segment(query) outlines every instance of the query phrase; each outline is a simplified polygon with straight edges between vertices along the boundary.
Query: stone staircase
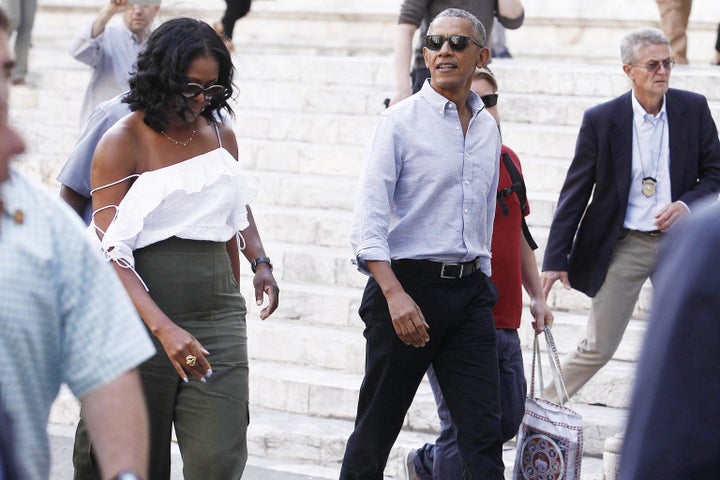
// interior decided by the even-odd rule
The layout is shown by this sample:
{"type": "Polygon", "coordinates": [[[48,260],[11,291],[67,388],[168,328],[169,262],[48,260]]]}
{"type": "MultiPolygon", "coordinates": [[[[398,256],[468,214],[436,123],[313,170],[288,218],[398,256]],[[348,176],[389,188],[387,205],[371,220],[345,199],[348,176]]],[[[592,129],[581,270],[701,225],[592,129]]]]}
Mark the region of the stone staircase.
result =
{"type": "MultiPolygon", "coordinates": [[[[400,0],[260,0],[253,3],[253,12],[238,24],[235,37],[238,96],[234,105],[241,162],[257,180],[258,196],[252,207],[282,290],[280,310],[263,323],[251,301],[248,322],[251,367],[250,462],[322,478],[337,478],[345,442],[351,430],[364,363],[364,341],[357,309],[366,278],[350,264],[351,253],[347,239],[357,180],[363,168],[363,149],[385,98],[392,95],[392,49],[395,22],[400,0]]],[[[631,28],[657,24],[656,4],[630,5],[620,0],[606,2],[541,0],[527,3],[525,27],[507,33],[507,42],[515,58],[491,63],[501,86],[500,108],[504,141],[521,156],[533,213],[527,218],[539,245],[539,263],[561,184],[570,160],[583,111],[629,88],[618,61],[619,38],[631,28]]],[[[36,87],[14,87],[11,94],[11,117],[27,138],[29,151],[18,165],[50,186],[77,138],[80,104],[89,76],[85,67],[67,56],[67,46],[80,24],[91,19],[98,7],[90,0],[40,0],[31,59],[31,75],[36,87]]],[[[601,479],[603,442],[622,429],[633,381],[635,363],[645,330],[644,313],[649,305],[650,289],[647,285],[615,358],[573,398],[585,421],[584,480],[601,479]]],[[[697,65],[674,70],[671,85],[703,93],[709,98],[715,120],[720,123],[720,69],[705,66],[712,52],[720,6],[715,0],[695,1],[691,18],[689,59],[697,65]]],[[[422,384],[386,468],[386,479],[401,478],[404,451],[433,439],[437,423],[434,402],[428,385],[422,384]]],[[[589,302],[584,295],[555,288],[549,299],[556,315],[554,332],[561,354],[573,348],[583,333],[589,302]]],[[[219,0],[164,2],[165,17],[189,13],[214,22],[225,5],[219,0]]],[[[77,405],[64,390],[54,408],[52,422],[70,424],[76,421],[77,405]]],[[[533,337],[528,317],[521,330],[528,364],[533,337]]],[[[251,299],[249,269],[245,269],[242,283],[245,295],[251,299]]],[[[514,453],[511,444],[505,453],[509,479],[514,453]]]]}

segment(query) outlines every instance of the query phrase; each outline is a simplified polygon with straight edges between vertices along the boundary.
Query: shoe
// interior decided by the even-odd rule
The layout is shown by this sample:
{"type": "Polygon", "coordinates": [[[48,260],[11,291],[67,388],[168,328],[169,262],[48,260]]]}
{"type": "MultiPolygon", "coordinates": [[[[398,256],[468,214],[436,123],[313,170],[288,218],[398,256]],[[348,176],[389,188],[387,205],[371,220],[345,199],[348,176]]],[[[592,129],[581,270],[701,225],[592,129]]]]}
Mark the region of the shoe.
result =
{"type": "Polygon", "coordinates": [[[13,86],[23,86],[28,85],[30,84],[26,77],[16,77],[18,78],[13,78],[11,82],[13,86]]]}
{"type": "Polygon", "coordinates": [[[224,36],[225,33],[224,28],[221,22],[217,22],[213,24],[212,27],[216,32],[218,35],[223,36],[224,36]]]}
{"type": "Polygon", "coordinates": [[[416,454],[416,450],[411,450],[406,453],[404,465],[405,480],[422,480],[416,470],[414,463],[414,458],[416,454]]]}
{"type": "Polygon", "coordinates": [[[503,50],[496,52],[498,53],[494,53],[491,55],[495,58],[504,58],[508,59],[513,58],[511,54],[507,48],[503,50]]]}
{"type": "Polygon", "coordinates": [[[221,22],[217,22],[212,25],[212,27],[216,32],[222,39],[226,47],[231,53],[234,52],[234,46],[231,39],[225,35],[224,27],[221,22]]]}

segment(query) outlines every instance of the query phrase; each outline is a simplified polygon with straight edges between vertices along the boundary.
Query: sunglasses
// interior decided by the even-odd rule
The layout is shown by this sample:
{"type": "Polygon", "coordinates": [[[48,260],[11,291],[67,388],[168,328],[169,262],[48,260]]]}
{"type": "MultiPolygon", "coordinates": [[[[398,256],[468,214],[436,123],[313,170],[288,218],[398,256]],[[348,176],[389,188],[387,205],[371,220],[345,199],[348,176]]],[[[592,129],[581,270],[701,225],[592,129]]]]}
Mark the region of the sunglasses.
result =
{"type": "Polygon", "coordinates": [[[448,37],[440,35],[426,35],[425,40],[425,47],[432,51],[438,51],[442,48],[443,44],[447,41],[450,48],[454,51],[462,51],[468,46],[468,42],[472,42],[479,47],[484,48],[480,44],[470,37],[462,35],[452,35],[448,37]]]}
{"type": "Polygon", "coordinates": [[[651,61],[644,65],[631,64],[632,67],[645,68],[648,72],[652,72],[654,73],[658,71],[661,65],[668,71],[672,69],[675,65],[675,61],[671,60],[663,60],[662,62],[656,61],[651,61]]]}
{"type": "Polygon", "coordinates": [[[217,84],[205,88],[197,83],[188,83],[185,89],[181,94],[185,99],[192,99],[204,93],[205,98],[211,101],[215,98],[224,95],[226,88],[222,85],[217,84]]]}
{"type": "Polygon", "coordinates": [[[496,106],[498,99],[499,94],[495,93],[494,94],[490,94],[482,96],[480,98],[484,105],[484,106],[488,108],[496,106]]]}

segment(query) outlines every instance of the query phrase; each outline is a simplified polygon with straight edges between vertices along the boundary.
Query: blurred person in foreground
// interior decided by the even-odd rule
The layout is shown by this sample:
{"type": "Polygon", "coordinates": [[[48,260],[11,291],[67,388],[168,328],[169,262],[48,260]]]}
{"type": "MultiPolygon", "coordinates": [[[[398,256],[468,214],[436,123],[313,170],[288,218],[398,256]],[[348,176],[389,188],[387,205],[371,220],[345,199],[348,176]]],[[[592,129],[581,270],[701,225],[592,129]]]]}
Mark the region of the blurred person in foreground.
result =
{"type": "MultiPolygon", "coordinates": [[[[502,441],[506,442],[516,436],[524,414],[527,391],[520,340],[518,333],[522,315],[522,286],[530,296],[530,311],[533,318],[532,324],[536,334],[551,326],[554,318],[545,301],[534,251],[537,247],[523,218],[530,213],[520,162],[516,154],[508,146],[502,145],[492,243],[492,280],[498,290],[498,300],[493,309],[500,376],[500,394],[502,441]]],[[[406,457],[406,475],[409,480],[423,480],[460,478],[462,466],[457,445],[457,433],[432,367],[428,371],[428,376],[438,407],[438,414],[441,423],[440,432],[435,444],[426,444],[418,450],[411,450],[406,457]]],[[[499,125],[497,82],[495,76],[486,66],[476,70],[471,87],[499,125]]]]}
{"type": "Polygon", "coordinates": [[[706,479],[717,478],[720,467],[720,350],[720,297],[717,292],[720,281],[720,205],[714,204],[698,210],[669,235],[661,249],[654,285],[655,293],[649,317],[649,326],[638,365],[633,395],[620,463],[619,480],[643,480],[706,479]]]}
{"type": "Polygon", "coordinates": [[[360,392],[354,432],[348,440],[340,476],[341,480],[381,480],[391,450],[425,372],[432,365],[458,432],[457,436],[464,479],[503,479],[497,355],[492,309],[498,295],[490,279],[490,250],[497,190],[500,138],[496,122],[470,88],[475,68],[484,66],[489,58],[484,27],[478,19],[463,9],[448,9],[438,14],[429,27],[424,55],[433,79],[425,83],[420,92],[384,111],[368,145],[366,170],[359,186],[350,238],[359,270],[370,275],[358,312],[365,324],[366,368],[360,392]]]}
{"type": "Polygon", "coordinates": [[[86,239],[81,224],[73,213],[9,165],[12,157],[24,152],[24,144],[8,123],[8,86],[13,66],[8,47],[9,22],[4,10],[0,9],[0,197],[0,350],[4,361],[0,363],[0,401],[13,425],[10,442],[23,480],[47,480],[50,469],[50,452],[46,429],[50,409],[62,383],[66,383],[80,400],[92,438],[97,446],[97,455],[103,479],[120,478],[147,479],[148,449],[148,424],[138,373],[134,368],[154,353],[152,344],[117,277],[86,239]]]}
{"type": "Polygon", "coordinates": [[[92,68],[92,76],[87,88],[80,117],[80,125],[84,124],[93,109],[102,102],[128,90],[128,81],[134,69],[138,54],[143,49],[155,18],[160,8],[160,0],[110,0],[100,11],[94,20],[84,25],[73,40],[68,51],[72,57],[92,68]],[[109,23],[117,14],[122,14],[122,23],[109,23]]]}
{"type": "MultiPolygon", "coordinates": [[[[585,111],[578,138],[575,155],[568,170],[551,226],[544,258],[542,280],[546,297],[558,279],[566,289],[574,288],[593,298],[585,337],[563,361],[562,368],[568,392],[572,396],[592,378],[612,357],[622,339],[643,285],[655,270],[657,250],[665,233],[671,230],[677,221],[690,213],[694,203],[717,193],[720,186],[720,141],[706,98],[696,93],[668,88],[673,64],[668,38],[657,29],[647,28],[630,32],[621,42],[623,69],[633,88],[619,97],[585,111]]],[[[547,386],[544,397],[554,402],[558,401],[555,388],[547,386]]]]}
{"type": "MultiPolygon", "coordinates": [[[[158,353],[139,367],[150,418],[151,450],[150,479],[167,480],[170,476],[170,450],[173,427],[183,459],[183,477],[188,480],[236,480],[242,477],[247,458],[247,432],[249,409],[246,303],[239,290],[241,252],[251,263],[257,305],[262,305],[266,294],[268,302],[259,314],[264,320],[277,308],[279,291],[248,205],[256,193],[237,160],[237,141],[232,129],[217,119],[219,110],[231,111],[228,101],[233,93],[232,81],[234,70],[229,51],[209,24],[189,18],[175,18],[162,24],[150,35],[145,50],[139,54],[136,73],[130,79],[130,92],[124,99],[132,109],[102,137],[93,157],[91,172],[93,215],[91,226],[97,233],[102,251],[112,263],[151,334],[158,353]]],[[[76,435],[74,458],[77,479],[97,479],[88,443],[81,424],[76,435]]]]}

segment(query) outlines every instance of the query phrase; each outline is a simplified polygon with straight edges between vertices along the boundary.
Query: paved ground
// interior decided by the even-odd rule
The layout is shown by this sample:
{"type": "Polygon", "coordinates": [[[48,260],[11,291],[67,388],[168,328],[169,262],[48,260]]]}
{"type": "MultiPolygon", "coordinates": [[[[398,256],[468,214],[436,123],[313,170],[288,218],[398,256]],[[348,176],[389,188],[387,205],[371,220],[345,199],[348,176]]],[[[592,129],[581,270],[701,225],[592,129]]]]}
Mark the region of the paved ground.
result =
{"type": "MultiPolygon", "coordinates": [[[[73,444],[72,429],[67,427],[50,427],[50,437],[52,461],[50,480],[72,480],[73,476],[72,457],[72,450],[73,444]]],[[[277,471],[252,465],[254,459],[250,458],[242,480],[326,480],[317,477],[277,471]]],[[[181,470],[182,462],[179,453],[176,449],[173,454],[172,463],[173,467],[171,476],[171,480],[183,480],[181,470]]]]}

